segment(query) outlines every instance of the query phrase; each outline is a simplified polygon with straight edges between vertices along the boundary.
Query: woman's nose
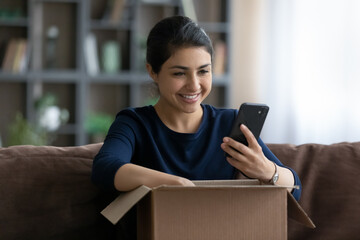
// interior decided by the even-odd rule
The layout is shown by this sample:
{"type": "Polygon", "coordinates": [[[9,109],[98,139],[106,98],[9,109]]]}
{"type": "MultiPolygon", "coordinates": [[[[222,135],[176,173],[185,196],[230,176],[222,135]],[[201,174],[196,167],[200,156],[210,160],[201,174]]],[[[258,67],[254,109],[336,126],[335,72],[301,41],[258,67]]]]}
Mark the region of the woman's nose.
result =
{"type": "Polygon", "coordinates": [[[196,91],[199,89],[200,89],[200,81],[198,76],[195,75],[197,74],[191,74],[188,78],[187,84],[187,88],[190,90],[195,92],[196,91]]]}

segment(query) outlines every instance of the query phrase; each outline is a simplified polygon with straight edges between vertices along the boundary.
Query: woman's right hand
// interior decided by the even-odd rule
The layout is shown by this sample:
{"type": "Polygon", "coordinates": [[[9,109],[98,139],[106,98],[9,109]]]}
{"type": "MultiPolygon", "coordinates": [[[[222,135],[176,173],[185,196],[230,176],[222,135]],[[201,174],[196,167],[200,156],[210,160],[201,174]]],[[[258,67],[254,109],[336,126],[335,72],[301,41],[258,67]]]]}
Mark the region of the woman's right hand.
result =
{"type": "Polygon", "coordinates": [[[142,185],[147,186],[151,188],[156,187],[162,185],[170,185],[191,186],[195,186],[193,182],[188,179],[147,168],[137,165],[129,163],[124,165],[119,168],[115,175],[114,182],[115,188],[119,191],[129,191],[134,189],[142,185]]]}
{"type": "Polygon", "coordinates": [[[174,183],[175,184],[168,184],[170,185],[174,185],[189,186],[195,186],[195,184],[191,181],[190,180],[185,178],[172,175],[169,175],[175,177],[176,179],[174,183]]]}

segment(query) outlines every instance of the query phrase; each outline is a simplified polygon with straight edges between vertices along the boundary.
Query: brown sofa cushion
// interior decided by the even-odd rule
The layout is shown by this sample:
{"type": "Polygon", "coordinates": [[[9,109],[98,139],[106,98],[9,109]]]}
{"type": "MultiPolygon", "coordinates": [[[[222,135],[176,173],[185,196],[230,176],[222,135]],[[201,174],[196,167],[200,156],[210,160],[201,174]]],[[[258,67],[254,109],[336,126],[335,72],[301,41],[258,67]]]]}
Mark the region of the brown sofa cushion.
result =
{"type": "Polygon", "coordinates": [[[309,144],[301,145],[297,146],[285,144],[269,144],[268,146],[279,159],[285,164],[293,168],[298,174],[302,182],[303,188],[300,204],[309,215],[317,226],[317,229],[308,229],[294,222],[289,221],[289,239],[297,239],[301,240],[306,239],[359,239],[360,207],[360,186],[358,182],[360,174],[360,142],[348,143],[345,142],[331,145],[309,144]]]}
{"type": "Polygon", "coordinates": [[[93,158],[102,144],[93,144],[79,147],[55,147],[43,146],[39,147],[29,146],[15,146],[7,148],[0,148],[0,227],[0,239],[101,239],[100,235],[103,219],[99,212],[103,206],[98,206],[99,190],[91,182],[90,177],[93,158]]]}

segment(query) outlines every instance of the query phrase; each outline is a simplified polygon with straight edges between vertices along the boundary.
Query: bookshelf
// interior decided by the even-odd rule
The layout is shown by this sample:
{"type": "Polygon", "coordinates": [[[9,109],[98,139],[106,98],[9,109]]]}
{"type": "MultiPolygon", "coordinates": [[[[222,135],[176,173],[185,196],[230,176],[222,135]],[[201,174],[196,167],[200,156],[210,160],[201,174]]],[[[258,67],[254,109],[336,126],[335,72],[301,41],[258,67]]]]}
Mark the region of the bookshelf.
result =
{"type": "MultiPolygon", "coordinates": [[[[83,127],[89,113],[94,112],[105,113],[114,117],[117,112],[126,107],[142,106],[152,102],[150,87],[151,81],[145,71],[145,43],[147,34],[156,22],[166,16],[185,14],[184,0],[113,0],[115,2],[99,0],[1,0],[0,5],[0,106],[2,113],[0,119],[0,132],[3,146],[7,145],[8,127],[18,112],[22,113],[30,123],[35,121],[35,109],[34,104],[39,97],[49,92],[58,98],[57,106],[69,110],[69,121],[57,131],[57,139],[51,145],[83,145],[94,141],[83,127]],[[25,65],[18,71],[2,67],[9,43],[15,39],[24,39],[27,46],[24,56],[25,65]]],[[[232,0],[195,0],[193,4],[198,23],[208,32],[214,43],[215,48],[221,49],[221,46],[229,46],[230,32],[229,10],[232,0]]],[[[205,102],[220,107],[227,107],[229,103],[230,73],[225,63],[213,77],[213,91],[205,102]]],[[[216,56],[226,63],[229,50],[224,47],[224,55],[216,56]]]]}

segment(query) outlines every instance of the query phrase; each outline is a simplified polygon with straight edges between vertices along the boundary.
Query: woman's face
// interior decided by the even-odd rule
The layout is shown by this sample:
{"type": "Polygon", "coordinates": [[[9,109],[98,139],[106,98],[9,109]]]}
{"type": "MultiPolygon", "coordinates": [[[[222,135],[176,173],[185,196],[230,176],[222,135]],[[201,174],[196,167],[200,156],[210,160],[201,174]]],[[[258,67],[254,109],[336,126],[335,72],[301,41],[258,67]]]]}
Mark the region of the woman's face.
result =
{"type": "Polygon", "coordinates": [[[174,53],[162,66],[160,71],[157,75],[151,71],[151,67],[147,65],[150,75],[157,84],[159,88],[160,96],[159,100],[157,104],[167,110],[188,113],[192,113],[198,111],[202,111],[200,104],[209,94],[211,90],[212,81],[211,62],[211,56],[204,47],[187,47],[176,50],[174,53]]]}

